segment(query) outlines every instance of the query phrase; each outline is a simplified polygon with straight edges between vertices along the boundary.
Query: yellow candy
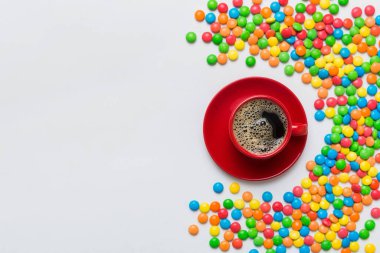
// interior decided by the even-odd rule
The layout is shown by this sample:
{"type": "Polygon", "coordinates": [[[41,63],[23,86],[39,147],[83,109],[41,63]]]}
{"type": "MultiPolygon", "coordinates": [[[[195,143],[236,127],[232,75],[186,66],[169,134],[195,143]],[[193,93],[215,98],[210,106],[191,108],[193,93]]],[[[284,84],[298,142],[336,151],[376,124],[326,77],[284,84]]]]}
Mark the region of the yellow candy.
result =
{"type": "Polygon", "coordinates": [[[338,43],[335,43],[332,48],[332,50],[335,54],[339,54],[341,49],[342,49],[342,44],[338,43]]]}
{"type": "Polygon", "coordinates": [[[355,66],[353,64],[349,64],[345,66],[344,67],[343,69],[345,74],[348,74],[354,70],[355,70],[355,66]]]}
{"type": "Polygon", "coordinates": [[[208,213],[210,209],[210,205],[206,202],[202,203],[201,202],[199,209],[202,213],[208,213]]]}
{"type": "Polygon", "coordinates": [[[321,8],[325,10],[329,8],[330,4],[330,0],[320,0],[320,3],[319,4],[321,8]]]}
{"type": "Polygon", "coordinates": [[[230,60],[233,61],[237,60],[239,55],[237,51],[232,49],[228,52],[228,53],[227,55],[230,60]]]}
{"type": "Polygon", "coordinates": [[[377,92],[375,96],[375,100],[378,102],[380,102],[380,92],[377,92]]]}
{"type": "Polygon", "coordinates": [[[234,201],[234,207],[240,210],[244,208],[245,207],[245,203],[243,199],[238,199],[234,201]]]}
{"type": "Polygon", "coordinates": [[[349,148],[341,148],[340,152],[345,155],[346,155],[350,152],[349,148]]]}
{"type": "Polygon", "coordinates": [[[272,56],[277,57],[281,52],[280,48],[277,46],[272,46],[270,49],[270,53],[272,56]]]}
{"type": "Polygon", "coordinates": [[[357,157],[357,154],[356,153],[351,151],[351,152],[348,153],[346,157],[347,160],[351,162],[351,161],[355,161],[357,157]]]}
{"type": "Polygon", "coordinates": [[[243,40],[239,39],[237,39],[234,45],[237,50],[240,51],[244,50],[245,46],[245,42],[243,40]]]}
{"type": "Polygon", "coordinates": [[[335,66],[339,68],[341,68],[344,64],[344,60],[341,58],[335,58],[333,63],[334,63],[335,66]]]}
{"type": "Polygon", "coordinates": [[[302,178],[301,185],[302,187],[306,189],[310,188],[312,184],[312,182],[310,178],[304,178],[303,180],[302,178]]]}
{"type": "Polygon", "coordinates": [[[330,227],[331,230],[335,232],[338,232],[340,230],[341,226],[339,223],[333,223],[330,227]]]}
{"type": "Polygon", "coordinates": [[[314,28],[315,27],[315,23],[313,19],[306,19],[304,23],[305,28],[309,30],[314,28]]]}
{"type": "Polygon", "coordinates": [[[354,129],[352,127],[348,126],[344,126],[342,130],[342,132],[345,136],[349,138],[353,136],[354,132],[354,129]]]}
{"type": "Polygon", "coordinates": [[[295,240],[299,238],[300,238],[300,233],[297,231],[292,230],[291,232],[290,230],[289,237],[294,240],[295,240]]]}
{"type": "Polygon", "coordinates": [[[338,76],[342,78],[345,74],[343,69],[341,68],[340,67],[338,74],[338,76]]]}
{"type": "Polygon", "coordinates": [[[343,191],[343,188],[339,185],[337,185],[333,187],[333,193],[335,196],[339,196],[342,195],[343,191]]]}
{"type": "Polygon", "coordinates": [[[324,68],[326,64],[326,63],[324,59],[325,58],[320,57],[322,58],[317,58],[319,59],[315,60],[315,65],[320,68],[324,68]]]}
{"type": "Polygon", "coordinates": [[[323,242],[325,239],[325,235],[318,231],[314,234],[314,240],[319,243],[323,242]]]}
{"type": "Polygon", "coordinates": [[[357,51],[357,45],[356,45],[352,43],[351,42],[348,46],[347,44],[347,47],[349,50],[351,54],[355,54],[357,51]]]}
{"type": "Polygon", "coordinates": [[[357,93],[359,97],[365,97],[367,95],[367,91],[366,88],[362,87],[361,86],[358,90],[357,88],[357,93]]]}
{"type": "Polygon", "coordinates": [[[366,244],[365,248],[365,252],[368,253],[375,253],[376,251],[376,246],[374,244],[370,243],[366,244]]]}
{"type": "Polygon", "coordinates": [[[321,185],[322,186],[327,184],[328,182],[328,177],[324,175],[323,175],[319,177],[318,181],[319,185],[321,185]]]}
{"type": "Polygon", "coordinates": [[[322,80],[318,77],[313,77],[311,83],[312,87],[314,88],[318,88],[322,86],[322,80]]]}
{"type": "Polygon", "coordinates": [[[276,21],[274,17],[270,17],[266,19],[266,23],[271,24],[275,22],[276,21]]]}
{"type": "Polygon", "coordinates": [[[310,203],[312,199],[312,197],[310,193],[308,192],[304,192],[301,196],[301,200],[305,203],[310,203]]]}
{"type": "Polygon", "coordinates": [[[325,236],[327,237],[325,238],[329,241],[334,241],[332,240],[336,239],[336,233],[332,231],[328,231],[325,236]]]}
{"type": "Polygon", "coordinates": [[[310,209],[315,212],[316,212],[320,209],[320,205],[319,204],[315,202],[311,202],[310,205],[310,209]]]}
{"type": "Polygon", "coordinates": [[[370,163],[367,161],[362,161],[360,164],[360,169],[364,171],[369,171],[369,170],[371,167],[370,163]]]}
{"type": "Polygon", "coordinates": [[[280,32],[282,32],[282,30],[283,30],[289,27],[285,24],[281,24],[280,28],[280,32]]]}
{"type": "Polygon", "coordinates": [[[334,54],[331,53],[325,56],[324,57],[325,61],[329,63],[333,63],[335,58],[334,54]]]}
{"type": "Polygon", "coordinates": [[[304,244],[304,240],[301,236],[301,238],[299,238],[293,241],[293,245],[298,248],[302,247],[304,244]]]}
{"type": "Polygon", "coordinates": [[[367,186],[371,184],[372,182],[372,178],[369,176],[364,176],[361,181],[362,181],[363,186],[364,185],[368,185],[367,186]]]}
{"type": "Polygon", "coordinates": [[[325,113],[327,118],[333,118],[335,115],[335,111],[334,107],[328,107],[327,109],[326,107],[325,113]]]}
{"type": "Polygon", "coordinates": [[[233,182],[233,184],[232,182],[229,188],[231,193],[233,194],[237,194],[240,190],[240,186],[237,182],[233,182]]]}
{"type": "Polygon", "coordinates": [[[369,28],[365,26],[363,26],[360,30],[360,32],[359,30],[361,36],[366,37],[368,37],[370,34],[371,33],[370,28],[369,28]]]}
{"type": "Polygon", "coordinates": [[[339,219],[339,223],[344,226],[348,224],[349,220],[348,216],[344,215],[343,216],[343,217],[339,219]]]}
{"type": "Polygon", "coordinates": [[[319,204],[322,209],[327,210],[329,208],[330,204],[326,199],[322,199],[320,203],[319,204]]]}
{"type": "Polygon", "coordinates": [[[325,60],[327,62],[325,66],[325,69],[328,70],[330,69],[330,67],[334,66],[333,63],[329,63],[325,60]]]}
{"type": "Polygon", "coordinates": [[[278,39],[275,37],[270,37],[268,40],[268,45],[271,47],[278,45],[278,39]]]}
{"type": "Polygon", "coordinates": [[[347,173],[342,173],[339,175],[339,179],[341,183],[345,183],[349,181],[349,174],[347,173]]]}
{"type": "Polygon", "coordinates": [[[260,208],[260,201],[257,199],[252,199],[249,204],[251,209],[256,210],[260,208]]]}
{"type": "Polygon", "coordinates": [[[341,248],[342,244],[341,240],[337,239],[336,239],[332,241],[332,248],[336,250],[339,250],[341,248]]]}
{"type": "Polygon", "coordinates": [[[360,249],[360,246],[358,242],[351,242],[349,247],[351,251],[356,252],[360,249]]]}
{"type": "Polygon", "coordinates": [[[282,226],[282,224],[278,222],[274,222],[276,221],[272,222],[271,227],[274,231],[278,231],[282,226]]]}
{"type": "Polygon", "coordinates": [[[377,168],[373,167],[371,167],[368,172],[368,174],[367,172],[368,176],[372,177],[376,177],[378,173],[378,172],[377,168]]]}
{"type": "Polygon", "coordinates": [[[358,125],[361,125],[359,126],[364,125],[365,121],[364,117],[362,115],[361,118],[358,120],[357,121],[358,125]]]}
{"type": "Polygon", "coordinates": [[[209,230],[210,235],[213,236],[218,236],[220,232],[220,230],[219,226],[211,226],[209,230]]]}
{"type": "Polygon", "coordinates": [[[353,64],[356,66],[361,66],[363,63],[363,58],[360,56],[354,56],[353,59],[353,64]]]}

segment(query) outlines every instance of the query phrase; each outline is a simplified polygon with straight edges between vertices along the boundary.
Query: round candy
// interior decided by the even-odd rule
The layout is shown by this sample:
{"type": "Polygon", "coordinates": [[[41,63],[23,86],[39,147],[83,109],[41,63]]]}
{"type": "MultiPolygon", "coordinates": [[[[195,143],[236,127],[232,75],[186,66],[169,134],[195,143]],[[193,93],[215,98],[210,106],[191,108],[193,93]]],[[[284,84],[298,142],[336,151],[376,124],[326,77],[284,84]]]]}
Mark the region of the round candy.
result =
{"type": "Polygon", "coordinates": [[[375,209],[374,207],[371,211],[371,216],[376,219],[379,218],[380,218],[380,208],[375,207],[375,209]]]}
{"type": "Polygon", "coordinates": [[[195,33],[193,32],[188,32],[186,35],[186,39],[188,43],[193,43],[195,42],[197,37],[195,33]]]}
{"type": "Polygon", "coordinates": [[[218,182],[214,184],[213,187],[213,191],[216,193],[222,193],[224,189],[224,187],[222,183],[218,182]]]}
{"type": "Polygon", "coordinates": [[[240,190],[240,186],[237,182],[233,182],[233,184],[232,182],[229,188],[231,193],[233,194],[237,194],[240,190]]]}
{"type": "Polygon", "coordinates": [[[273,196],[271,192],[266,191],[266,192],[263,193],[262,196],[263,201],[267,202],[271,202],[273,198],[273,196]]]}
{"type": "Polygon", "coordinates": [[[256,61],[255,57],[251,56],[248,56],[246,59],[246,65],[249,67],[254,67],[256,63],[256,61]]]}
{"type": "Polygon", "coordinates": [[[190,225],[188,229],[189,234],[190,234],[194,236],[198,234],[199,230],[198,226],[196,225],[190,225]]]}
{"type": "Polygon", "coordinates": [[[365,248],[365,252],[368,253],[375,253],[376,251],[376,246],[374,244],[370,243],[366,244],[365,248]]]}
{"type": "Polygon", "coordinates": [[[192,200],[191,202],[190,200],[189,207],[192,211],[196,211],[198,210],[200,206],[198,201],[194,200],[192,200]]]}

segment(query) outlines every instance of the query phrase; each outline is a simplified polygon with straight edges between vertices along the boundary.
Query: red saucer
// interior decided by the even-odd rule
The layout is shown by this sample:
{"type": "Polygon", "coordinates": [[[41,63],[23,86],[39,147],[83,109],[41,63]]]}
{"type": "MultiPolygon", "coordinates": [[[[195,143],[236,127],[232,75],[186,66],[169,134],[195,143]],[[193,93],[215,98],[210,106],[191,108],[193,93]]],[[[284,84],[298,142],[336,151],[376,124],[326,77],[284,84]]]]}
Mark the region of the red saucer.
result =
{"type": "Polygon", "coordinates": [[[307,119],[302,105],[294,93],[284,85],[272,79],[260,77],[253,77],[239,80],[232,83],[221,90],[212,100],[207,109],[204,120],[203,131],[205,143],[209,153],[217,165],[230,175],[241,179],[255,181],[269,179],[279,175],[286,171],[298,160],[304,149],[308,135],[300,136],[292,136],[286,147],[278,154],[272,158],[264,160],[253,159],[246,156],[237,150],[231,141],[228,129],[229,120],[233,109],[237,104],[255,95],[261,95],[270,94],[279,100],[290,112],[291,121],[295,123],[302,123],[307,124],[307,119]]]}

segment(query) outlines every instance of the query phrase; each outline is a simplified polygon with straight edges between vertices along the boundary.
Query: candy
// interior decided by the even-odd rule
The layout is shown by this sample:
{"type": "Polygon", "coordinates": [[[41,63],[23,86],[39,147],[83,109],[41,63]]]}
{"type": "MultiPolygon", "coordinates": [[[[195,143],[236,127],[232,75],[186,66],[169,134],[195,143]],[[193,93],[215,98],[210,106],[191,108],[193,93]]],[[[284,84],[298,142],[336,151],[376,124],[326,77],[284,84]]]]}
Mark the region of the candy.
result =
{"type": "Polygon", "coordinates": [[[222,183],[218,182],[213,185],[213,189],[215,193],[222,193],[224,189],[224,187],[222,183]]]}
{"type": "Polygon", "coordinates": [[[199,233],[199,229],[197,225],[190,225],[188,229],[189,234],[193,235],[194,236],[198,234],[199,233]]]}

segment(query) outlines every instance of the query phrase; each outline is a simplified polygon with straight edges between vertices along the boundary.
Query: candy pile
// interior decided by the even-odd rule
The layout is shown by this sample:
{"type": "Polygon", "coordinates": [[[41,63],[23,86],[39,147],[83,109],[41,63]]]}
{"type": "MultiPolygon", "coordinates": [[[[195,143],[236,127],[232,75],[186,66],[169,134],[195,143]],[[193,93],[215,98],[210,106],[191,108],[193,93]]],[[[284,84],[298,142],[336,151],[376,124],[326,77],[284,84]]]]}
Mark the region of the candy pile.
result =
{"type": "MultiPolygon", "coordinates": [[[[267,253],[297,252],[301,253],[327,251],[331,249],[339,250],[343,253],[354,252],[375,252],[375,246],[369,243],[361,250],[358,241],[368,239],[375,226],[374,220],[367,220],[363,228],[356,227],[363,208],[380,199],[379,181],[380,174],[375,164],[380,162],[380,154],[374,154],[380,147],[380,78],[380,54],[377,43],[377,38],[380,34],[380,16],[375,16],[375,8],[371,6],[353,8],[351,12],[353,18],[342,19],[334,15],[338,14],[340,6],[346,6],[349,0],[338,0],[336,4],[326,0],[311,0],[298,3],[295,7],[289,6],[287,0],[279,0],[271,3],[269,7],[261,7],[262,0],[253,0],[250,6],[244,5],[242,0],[232,0],[232,6],[212,0],[208,0],[207,6],[210,11],[206,14],[199,9],[195,14],[196,21],[206,21],[210,26],[211,32],[202,33],[202,41],[217,45],[220,53],[217,57],[213,53],[206,58],[210,65],[221,64],[238,59],[240,53],[248,44],[250,56],[246,57],[246,66],[253,67],[256,62],[255,55],[269,61],[270,66],[275,67],[282,63],[286,64],[285,74],[291,76],[294,72],[302,73],[302,81],[317,89],[318,98],[314,103],[316,120],[321,121],[327,118],[332,120],[333,126],[330,133],[324,136],[325,145],[312,161],[307,162],[306,168],[310,174],[291,192],[286,192],[283,196],[283,202],[277,201],[272,203],[272,194],[266,191],[260,201],[249,192],[244,192],[241,197],[234,200],[228,198],[222,202],[202,203],[191,201],[189,205],[191,210],[200,212],[198,220],[201,224],[210,223],[211,247],[226,251],[232,247],[238,249],[243,246],[243,242],[252,240],[255,247],[264,247],[267,253]],[[329,94],[330,87],[334,94],[329,94]]],[[[237,195],[241,188],[236,182],[230,185],[230,192],[237,195]]],[[[371,215],[375,219],[380,218],[380,208],[372,208],[371,215]]],[[[195,33],[187,33],[187,42],[194,43],[197,37],[195,33]]],[[[198,232],[198,225],[191,225],[188,232],[195,236],[198,232]]],[[[222,184],[218,183],[213,186],[216,193],[221,193],[224,189],[222,184]]],[[[250,253],[258,252],[255,248],[250,253]]]]}

